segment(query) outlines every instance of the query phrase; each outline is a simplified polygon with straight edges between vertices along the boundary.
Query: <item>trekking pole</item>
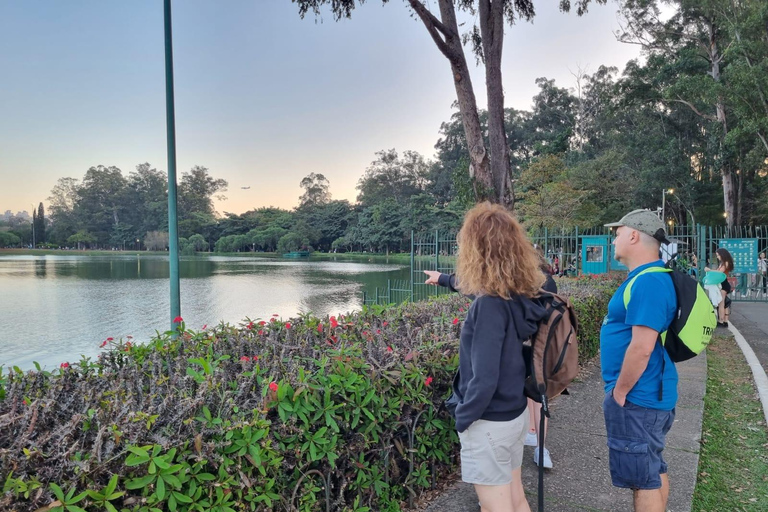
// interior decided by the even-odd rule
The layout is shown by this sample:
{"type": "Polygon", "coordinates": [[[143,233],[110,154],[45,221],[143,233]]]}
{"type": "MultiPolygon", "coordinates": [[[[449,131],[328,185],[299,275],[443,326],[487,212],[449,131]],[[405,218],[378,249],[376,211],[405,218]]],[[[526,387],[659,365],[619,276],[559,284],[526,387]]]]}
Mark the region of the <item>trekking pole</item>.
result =
{"type": "Polygon", "coordinates": [[[541,410],[539,426],[538,455],[538,512],[544,512],[544,453],[545,431],[545,418],[549,417],[548,401],[546,395],[547,394],[541,394],[541,410]]]}

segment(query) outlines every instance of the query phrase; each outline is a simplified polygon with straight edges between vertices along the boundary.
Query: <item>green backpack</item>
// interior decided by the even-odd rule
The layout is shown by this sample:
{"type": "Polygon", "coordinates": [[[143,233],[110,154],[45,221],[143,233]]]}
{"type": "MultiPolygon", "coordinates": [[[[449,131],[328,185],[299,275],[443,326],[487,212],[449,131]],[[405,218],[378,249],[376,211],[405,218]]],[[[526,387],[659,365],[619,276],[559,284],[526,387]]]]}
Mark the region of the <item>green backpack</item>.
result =
{"type": "Polygon", "coordinates": [[[717,317],[707,294],[697,281],[682,272],[663,267],[649,267],[630,280],[624,291],[623,298],[625,309],[630,301],[632,284],[641,275],[652,272],[668,272],[671,276],[677,299],[677,307],[675,316],[667,331],[660,333],[661,342],[667,351],[672,361],[679,362],[687,360],[694,357],[703,351],[709,343],[717,325],[717,317]]]}

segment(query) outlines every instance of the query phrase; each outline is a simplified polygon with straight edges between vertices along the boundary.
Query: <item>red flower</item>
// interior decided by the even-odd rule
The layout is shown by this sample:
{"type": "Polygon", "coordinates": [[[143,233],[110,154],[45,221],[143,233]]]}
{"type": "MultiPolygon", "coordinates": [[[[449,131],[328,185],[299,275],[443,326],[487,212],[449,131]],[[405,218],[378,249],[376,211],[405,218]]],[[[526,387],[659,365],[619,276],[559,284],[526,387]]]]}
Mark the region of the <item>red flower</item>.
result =
{"type": "Polygon", "coordinates": [[[70,367],[69,363],[67,362],[63,362],[62,364],[61,362],[60,368],[65,369],[70,367]]]}
{"type": "Polygon", "coordinates": [[[377,334],[381,334],[381,330],[379,329],[376,330],[377,334]]]}
{"type": "Polygon", "coordinates": [[[246,328],[250,330],[251,329],[253,329],[253,324],[254,326],[253,322],[249,322],[246,326],[246,328]]]}
{"type": "Polygon", "coordinates": [[[264,331],[263,330],[259,330],[258,333],[258,335],[263,335],[264,331]]]}
{"type": "Polygon", "coordinates": [[[459,312],[464,312],[464,308],[459,308],[459,312]]]}
{"type": "Polygon", "coordinates": [[[253,356],[252,359],[253,361],[257,361],[259,358],[259,356],[253,356]]]}
{"type": "Polygon", "coordinates": [[[250,361],[250,358],[247,356],[242,356],[240,359],[241,361],[246,362],[250,361]]]}
{"type": "Polygon", "coordinates": [[[258,324],[258,325],[263,326],[267,323],[266,322],[262,320],[263,321],[259,321],[258,324]]]}
{"type": "Polygon", "coordinates": [[[105,340],[110,342],[114,340],[114,338],[113,337],[109,337],[105,340]]]}
{"type": "Polygon", "coordinates": [[[178,316],[173,319],[174,324],[175,323],[181,323],[183,322],[183,318],[180,316],[178,316]]]}
{"type": "Polygon", "coordinates": [[[202,330],[205,330],[207,328],[207,324],[204,324],[202,328],[202,330]]]}
{"type": "Polygon", "coordinates": [[[393,350],[391,346],[388,346],[386,350],[388,351],[386,352],[393,352],[393,350]]]}
{"type": "Polygon", "coordinates": [[[109,340],[110,339],[108,339],[104,341],[100,344],[100,348],[102,348],[106,346],[109,340]]]}
{"type": "Polygon", "coordinates": [[[278,385],[277,383],[273,381],[274,382],[270,382],[269,387],[270,390],[274,392],[276,392],[278,389],[278,385]]]}
{"type": "Polygon", "coordinates": [[[332,329],[336,329],[338,326],[339,325],[335,317],[331,316],[329,320],[330,321],[330,325],[332,329]]]}
{"type": "Polygon", "coordinates": [[[134,338],[130,335],[127,335],[126,338],[128,339],[132,339],[134,338]]]}
{"type": "Polygon", "coordinates": [[[279,314],[273,314],[272,317],[279,317],[279,314]]]}
{"type": "Polygon", "coordinates": [[[271,322],[276,322],[276,319],[275,318],[271,318],[270,321],[271,322]]]}
{"type": "Polygon", "coordinates": [[[362,331],[362,333],[360,333],[364,336],[367,336],[368,334],[368,332],[366,331],[362,331]]]}
{"type": "Polygon", "coordinates": [[[459,319],[458,318],[454,318],[452,323],[454,324],[452,325],[455,325],[459,323],[459,319]]]}
{"type": "Polygon", "coordinates": [[[431,382],[432,384],[433,378],[430,376],[428,376],[424,383],[426,387],[427,386],[430,386],[431,382]]]}
{"type": "Polygon", "coordinates": [[[28,405],[28,403],[26,399],[25,399],[22,401],[23,405],[28,405]]]}
{"type": "Polygon", "coordinates": [[[291,324],[287,322],[285,325],[285,327],[287,330],[291,328],[291,324]]]}
{"type": "Polygon", "coordinates": [[[323,332],[323,324],[318,324],[317,329],[318,332],[321,333],[323,332]]]}
{"type": "Polygon", "coordinates": [[[388,324],[387,320],[386,322],[385,320],[382,324],[383,327],[386,327],[388,324]]]}
{"type": "Polygon", "coordinates": [[[125,347],[125,351],[129,351],[132,347],[132,343],[130,342],[126,342],[125,347]]]}

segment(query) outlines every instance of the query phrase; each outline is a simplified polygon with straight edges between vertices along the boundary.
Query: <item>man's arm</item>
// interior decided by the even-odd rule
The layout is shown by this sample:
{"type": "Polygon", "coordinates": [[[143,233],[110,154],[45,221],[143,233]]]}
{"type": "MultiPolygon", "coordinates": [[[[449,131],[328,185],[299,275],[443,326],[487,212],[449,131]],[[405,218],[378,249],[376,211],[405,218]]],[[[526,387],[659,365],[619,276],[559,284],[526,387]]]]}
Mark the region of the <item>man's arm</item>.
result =
{"type": "Polygon", "coordinates": [[[658,340],[659,332],[646,326],[636,325],[632,327],[632,339],[627,349],[618,379],[613,391],[613,397],[619,405],[624,406],[626,397],[642,375],[646,368],[651,355],[658,340]]]}

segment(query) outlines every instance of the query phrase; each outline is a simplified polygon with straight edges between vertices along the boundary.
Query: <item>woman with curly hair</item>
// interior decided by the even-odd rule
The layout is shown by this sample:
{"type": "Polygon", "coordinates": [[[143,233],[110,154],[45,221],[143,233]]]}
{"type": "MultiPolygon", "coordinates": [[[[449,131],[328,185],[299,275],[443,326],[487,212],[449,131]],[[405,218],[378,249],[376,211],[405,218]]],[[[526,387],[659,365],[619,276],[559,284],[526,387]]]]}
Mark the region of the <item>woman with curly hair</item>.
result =
{"type": "Polygon", "coordinates": [[[469,310],[461,331],[459,354],[459,369],[453,384],[454,415],[461,444],[461,468],[463,481],[474,484],[483,512],[530,512],[522,485],[521,472],[524,440],[528,431],[527,401],[524,392],[525,367],[522,342],[536,332],[538,321],[544,316],[544,309],[530,299],[538,294],[545,281],[538,255],[517,220],[503,207],[485,202],[476,206],[467,213],[459,235],[456,281],[459,292],[476,297],[469,310]]]}

